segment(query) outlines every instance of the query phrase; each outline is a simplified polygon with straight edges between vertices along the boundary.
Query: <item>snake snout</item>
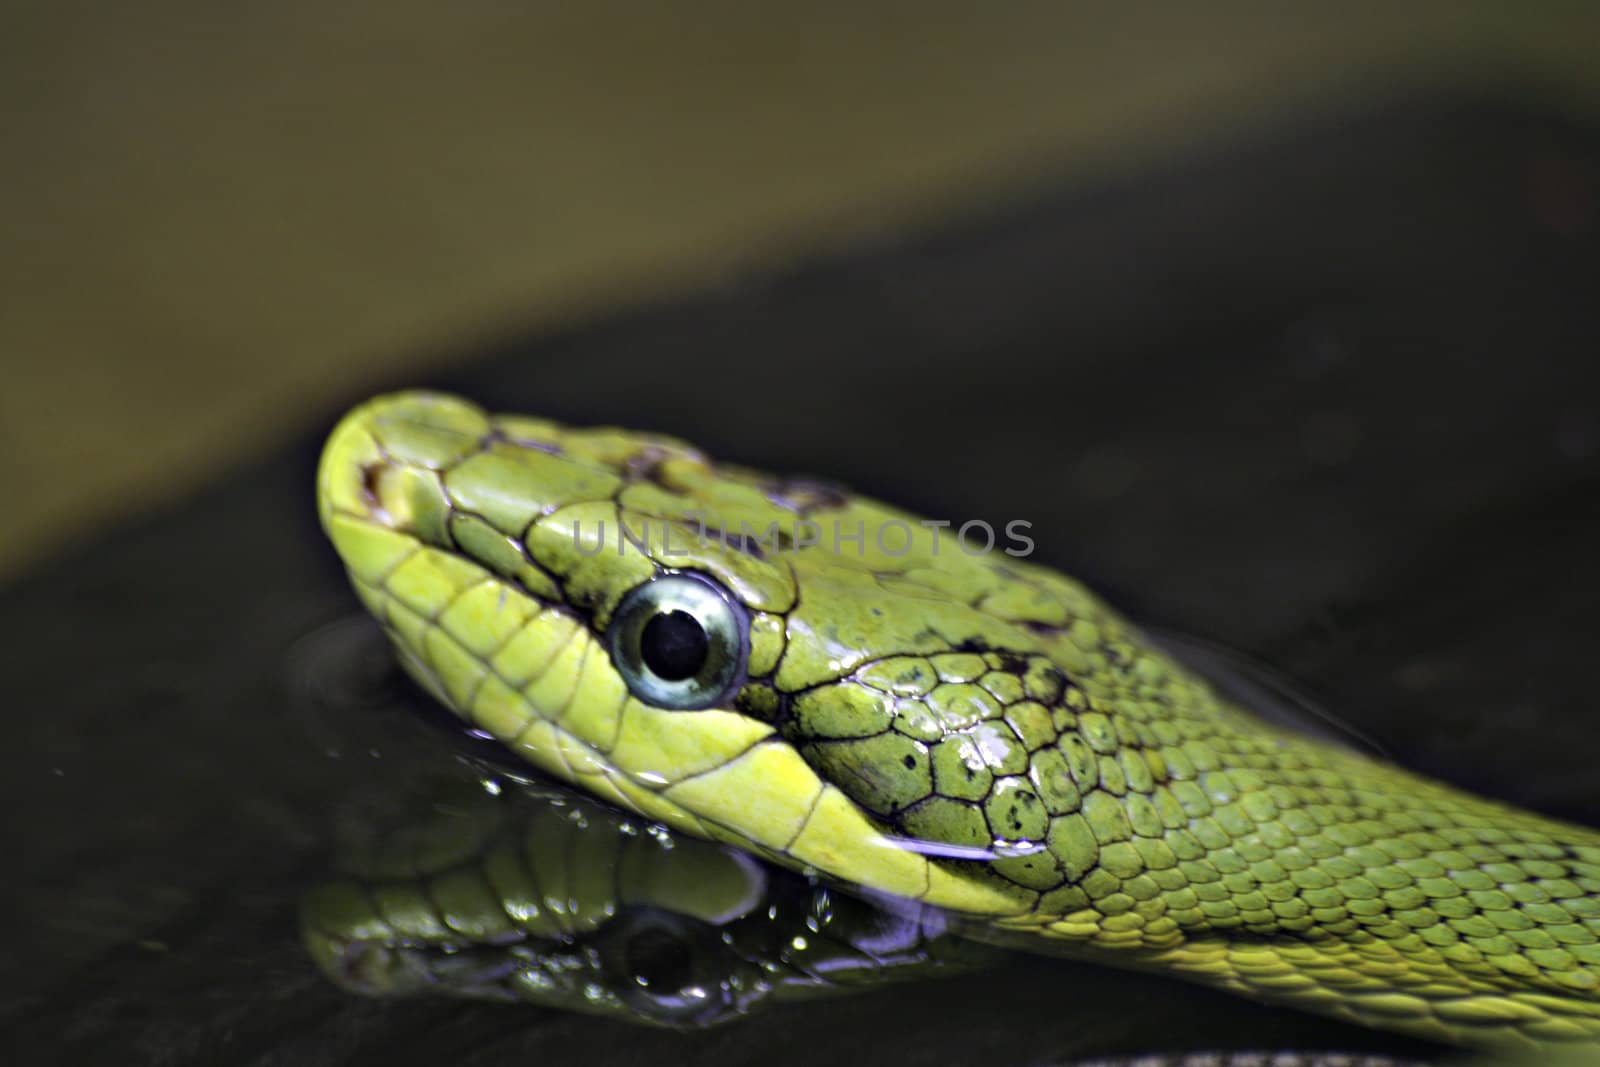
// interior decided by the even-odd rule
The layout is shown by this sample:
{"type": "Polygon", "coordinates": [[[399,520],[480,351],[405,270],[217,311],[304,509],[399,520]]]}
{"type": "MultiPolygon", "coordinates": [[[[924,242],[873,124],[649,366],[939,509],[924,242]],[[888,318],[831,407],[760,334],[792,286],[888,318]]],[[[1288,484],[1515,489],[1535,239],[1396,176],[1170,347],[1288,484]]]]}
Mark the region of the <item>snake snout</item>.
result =
{"type": "Polygon", "coordinates": [[[347,414],[330,436],[319,470],[319,504],[325,527],[336,514],[401,532],[428,543],[446,544],[450,504],[440,472],[479,449],[489,424],[482,411],[454,398],[423,392],[406,392],[378,398],[347,414]]]}

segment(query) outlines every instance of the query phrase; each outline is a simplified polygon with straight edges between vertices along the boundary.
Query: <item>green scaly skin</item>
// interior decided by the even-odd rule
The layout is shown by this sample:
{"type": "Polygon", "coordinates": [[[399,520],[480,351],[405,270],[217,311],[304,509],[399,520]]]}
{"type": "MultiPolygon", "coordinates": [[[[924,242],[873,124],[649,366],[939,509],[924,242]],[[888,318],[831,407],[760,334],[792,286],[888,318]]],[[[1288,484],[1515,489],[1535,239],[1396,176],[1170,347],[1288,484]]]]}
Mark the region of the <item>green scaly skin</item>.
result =
{"type": "Polygon", "coordinates": [[[788,872],[769,868],[732,849],[655,829],[576,794],[499,779],[493,793],[456,783],[430,792],[424,812],[388,827],[361,826],[338,843],[339,873],[309,890],[300,901],[301,935],[317,966],[340,987],[367,996],[444,995],[477,1000],[516,1001],[675,1028],[704,1028],[737,1020],[776,1003],[958,972],[995,961],[997,951],[950,935],[935,909],[889,914],[788,872]]]}
{"type": "Polygon", "coordinates": [[[1071,578],[1002,554],[968,555],[911,516],[842,491],[713,463],[681,441],[611,429],[577,430],[534,418],[494,417],[452,396],[407,392],[370,401],[347,416],[329,439],[319,473],[319,514],[362,600],[389,632],[405,667],[446,705],[537,768],[656,822],[848,885],[913,899],[954,913],[969,936],[1188,978],[1251,997],[1447,1042],[1525,1049],[1600,1041],[1600,834],[1471,795],[1364,756],[1276,729],[1229,704],[1071,578]],[[654,707],[634,697],[606,651],[607,622],[626,592],[666,570],[692,571],[717,581],[749,613],[747,679],[726,705],[688,712],[654,707]],[[789,530],[798,518],[865,539],[760,548],[696,537],[698,530],[789,530]],[[954,858],[937,845],[991,851],[986,859],[954,858]]]}

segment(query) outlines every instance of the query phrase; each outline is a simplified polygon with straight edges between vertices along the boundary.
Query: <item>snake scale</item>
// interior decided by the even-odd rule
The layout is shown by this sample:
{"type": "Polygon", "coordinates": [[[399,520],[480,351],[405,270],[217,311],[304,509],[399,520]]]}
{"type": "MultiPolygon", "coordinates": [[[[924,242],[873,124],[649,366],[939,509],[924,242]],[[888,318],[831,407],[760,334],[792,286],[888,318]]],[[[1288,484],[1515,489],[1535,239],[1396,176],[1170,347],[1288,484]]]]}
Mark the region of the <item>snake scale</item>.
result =
{"type": "Polygon", "coordinates": [[[1600,833],[1472,795],[1355,751],[1280,729],[1228,701],[1075,580],[1002,551],[972,552],[916,517],[834,487],[718,463],[671,437],[490,414],[451,395],[413,391],[375,398],[348,414],[329,438],[318,473],[318,512],[361,600],[386,629],[405,668],[446,706],[536,769],[671,830],[715,841],[863,894],[940,908],[964,937],[1177,976],[1253,998],[1449,1043],[1522,1051],[1600,1043],[1600,833]]]}

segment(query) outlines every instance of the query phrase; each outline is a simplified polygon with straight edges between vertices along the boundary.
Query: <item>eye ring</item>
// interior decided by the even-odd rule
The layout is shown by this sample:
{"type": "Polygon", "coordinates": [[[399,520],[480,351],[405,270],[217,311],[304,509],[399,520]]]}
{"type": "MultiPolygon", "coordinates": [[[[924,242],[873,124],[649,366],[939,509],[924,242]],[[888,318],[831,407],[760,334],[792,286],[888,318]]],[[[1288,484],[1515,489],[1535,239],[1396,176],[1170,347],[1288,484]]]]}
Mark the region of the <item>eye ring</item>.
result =
{"type": "Polygon", "coordinates": [[[686,571],[663,574],[632,588],[623,598],[613,614],[608,631],[610,657],[632,694],[647,704],[677,710],[697,710],[723,703],[744,682],[748,653],[748,616],[743,606],[712,580],[686,571]]]}

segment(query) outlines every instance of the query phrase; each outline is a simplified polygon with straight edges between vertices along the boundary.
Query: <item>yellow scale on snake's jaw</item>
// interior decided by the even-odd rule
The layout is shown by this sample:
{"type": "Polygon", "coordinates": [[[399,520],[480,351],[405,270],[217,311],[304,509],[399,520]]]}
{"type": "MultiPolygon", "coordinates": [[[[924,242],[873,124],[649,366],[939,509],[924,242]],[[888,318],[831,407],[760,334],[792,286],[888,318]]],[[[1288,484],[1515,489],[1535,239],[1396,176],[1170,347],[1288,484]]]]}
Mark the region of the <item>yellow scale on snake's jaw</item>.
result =
{"type": "Polygon", "coordinates": [[[690,446],[669,438],[487,413],[453,396],[409,392],[372,400],[349,414],[330,437],[319,472],[319,512],[363,602],[388,630],[406,668],[447,706],[541,770],[654,820],[858,887],[924,901],[966,916],[969,933],[1180,975],[1253,996],[1452,1042],[1597,1041],[1600,1026],[1600,834],[1472,796],[1345,750],[1282,732],[1227,703],[1076,582],[1000,551],[975,552],[916,517],[832,488],[713,463],[690,446]]]}

